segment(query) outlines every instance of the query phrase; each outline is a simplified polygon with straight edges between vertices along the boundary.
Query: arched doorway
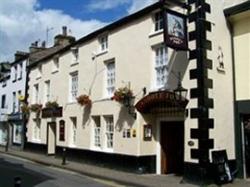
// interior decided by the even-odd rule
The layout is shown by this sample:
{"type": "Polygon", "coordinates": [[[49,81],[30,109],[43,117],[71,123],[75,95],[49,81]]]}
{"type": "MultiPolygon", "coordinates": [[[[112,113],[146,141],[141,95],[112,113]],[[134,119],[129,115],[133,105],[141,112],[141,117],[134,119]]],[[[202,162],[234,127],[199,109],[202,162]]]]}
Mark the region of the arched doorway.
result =
{"type": "Polygon", "coordinates": [[[184,133],[185,131],[184,126],[184,122],[186,114],[186,110],[185,108],[189,100],[177,101],[174,93],[170,91],[164,90],[150,93],[137,102],[135,106],[138,111],[143,115],[149,114],[154,118],[156,122],[155,126],[156,130],[156,140],[157,144],[156,159],[156,168],[157,174],[172,174],[170,173],[180,174],[183,172],[184,158],[184,133]]]}

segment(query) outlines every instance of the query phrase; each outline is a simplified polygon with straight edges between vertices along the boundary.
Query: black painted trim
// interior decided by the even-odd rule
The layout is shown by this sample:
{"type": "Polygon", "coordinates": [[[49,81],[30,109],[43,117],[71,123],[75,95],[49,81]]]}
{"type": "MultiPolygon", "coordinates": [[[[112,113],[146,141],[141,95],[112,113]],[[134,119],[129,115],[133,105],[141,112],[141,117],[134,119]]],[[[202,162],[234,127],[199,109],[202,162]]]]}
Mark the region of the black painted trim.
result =
{"type": "Polygon", "coordinates": [[[228,8],[224,10],[224,13],[226,17],[228,17],[234,15],[250,10],[250,1],[245,1],[247,2],[244,2],[235,6],[231,7],[228,8]]]}

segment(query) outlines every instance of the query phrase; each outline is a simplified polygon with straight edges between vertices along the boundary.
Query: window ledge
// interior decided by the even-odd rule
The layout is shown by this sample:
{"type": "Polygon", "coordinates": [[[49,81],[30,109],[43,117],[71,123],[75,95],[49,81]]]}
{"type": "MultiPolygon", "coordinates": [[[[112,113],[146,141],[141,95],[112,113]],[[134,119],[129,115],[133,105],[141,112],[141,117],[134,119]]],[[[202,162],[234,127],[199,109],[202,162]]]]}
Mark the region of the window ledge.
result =
{"type": "Polygon", "coordinates": [[[22,78],[23,77],[19,77],[18,80],[21,80],[22,78]]]}
{"type": "Polygon", "coordinates": [[[91,150],[94,151],[102,152],[102,148],[101,147],[93,146],[92,145],[91,150]]]}
{"type": "Polygon", "coordinates": [[[77,104],[77,101],[68,101],[67,105],[70,105],[77,104]]]}
{"type": "Polygon", "coordinates": [[[37,76],[36,79],[37,80],[41,79],[42,77],[41,76],[37,76]]]}
{"type": "Polygon", "coordinates": [[[113,153],[115,151],[113,149],[109,148],[105,148],[104,147],[103,152],[109,153],[113,153]]]}
{"type": "Polygon", "coordinates": [[[162,34],[163,34],[163,29],[161,30],[155,31],[149,34],[149,38],[162,34]]]}
{"type": "Polygon", "coordinates": [[[54,74],[60,71],[58,70],[54,70],[50,73],[54,74]]]}
{"type": "Polygon", "coordinates": [[[42,143],[41,140],[35,139],[31,140],[34,142],[32,143],[37,143],[41,144],[42,143]]]}
{"type": "Polygon", "coordinates": [[[75,66],[79,64],[79,61],[75,61],[70,64],[71,68],[73,66],[75,66]]]}
{"type": "Polygon", "coordinates": [[[74,144],[71,144],[67,146],[71,148],[75,148],[78,147],[74,144]]]}
{"type": "Polygon", "coordinates": [[[96,54],[96,57],[103,55],[109,52],[107,51],[109,50],[103,50],[105,51],[101,51],[96,54]]]}

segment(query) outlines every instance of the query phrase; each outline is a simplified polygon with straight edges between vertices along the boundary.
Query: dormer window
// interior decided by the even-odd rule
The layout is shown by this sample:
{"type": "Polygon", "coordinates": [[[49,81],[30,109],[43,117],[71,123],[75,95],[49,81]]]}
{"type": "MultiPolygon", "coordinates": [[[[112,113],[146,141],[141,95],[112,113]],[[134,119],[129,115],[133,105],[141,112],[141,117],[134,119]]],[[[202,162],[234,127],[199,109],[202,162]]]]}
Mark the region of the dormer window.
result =
{"type": "Polygon", "coordinates": [[[52,72],[53,73],[54,73],[58,71],[59,71],[59,59],[60,58],[56,57],[53,59],[52,72]]]}
{"type": "Polygon", "coordinates": [[[73,57],[72,61],[72,65],[73,64],[79,63],[79,48],[75,47],[73,48],[71,48],[73,57]]]}
{"type": "Polygon", "coordinates": [[[37,78],[41,78],[42,74],[42,65],[39,65],[37,71],[37,78]]]}
{"type": "Polygon", "coordinates": [[[23,66],[21,62],[19,65],[19,75],[18,79],[22,79],[22,74],[23,66]]]}
{"type": "Polygon", "coordinates": [[[104,36],[102,36],[99,38],[100,52],[104,52],[108,50],[108,36],[106,35],[104,36]]]}
{"type": "Polygon", "coordinates": [[[14,83],[17,79],[18,70],[17,69],[17,65],[15,65],[13,71],[13,81],[14,83]]]}
{"type": "Polygon", "coordinates": [[[161,12],[157,12],[156,14],[155,12],[154,19],[155,29],[154,30],[155,32],[163,30],[163,13],[161,12]]]}

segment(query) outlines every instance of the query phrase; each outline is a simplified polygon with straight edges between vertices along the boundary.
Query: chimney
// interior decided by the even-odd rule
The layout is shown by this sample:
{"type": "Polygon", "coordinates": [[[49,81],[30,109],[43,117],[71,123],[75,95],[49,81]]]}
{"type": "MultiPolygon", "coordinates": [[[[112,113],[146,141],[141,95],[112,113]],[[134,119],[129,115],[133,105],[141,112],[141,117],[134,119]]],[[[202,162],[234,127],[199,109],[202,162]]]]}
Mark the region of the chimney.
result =
{"type": "Polygon", "coordinates": [[[62,34],[63,36],[67,36],[67,28],[68,27],[64,26],[62,28],[62,34]]]}
{"type": "Polygon", "coordinates": [[[15,56],[15,61],[17,61],[26,57],[27,57],[28,53],[20,51],[16,51],[15,56]]]}
{"type": "Polygon", "coordinates": [[[43,41],[41,45],[42,48],[46,48],[46,41],[43,41]]]}
{"type": "Polygon", "coordinates": [[[74,42],[75,42],[75,37],[68,35],[67,34],[67,28],[68,27],[64,26],[62,28],[62,34],[60,34],[54,37],[54,46],[60,45],[62,46],[66,46],[74,42]]]}
{"type": "MultiPolygon", "coordinates": [[[[31,46],[29,48],[30,53],[35,53],[33,52],[41,51],[45,49],[46,49],[46,48],[42,46],[40,47],[38,47],[38,41],[33,42],[35,43],[31,43],[31,46]]],[[[43,43],[42,44],[43,46],[43,43]]]]}

